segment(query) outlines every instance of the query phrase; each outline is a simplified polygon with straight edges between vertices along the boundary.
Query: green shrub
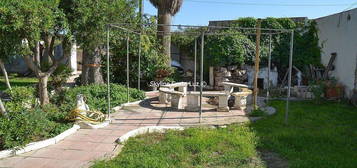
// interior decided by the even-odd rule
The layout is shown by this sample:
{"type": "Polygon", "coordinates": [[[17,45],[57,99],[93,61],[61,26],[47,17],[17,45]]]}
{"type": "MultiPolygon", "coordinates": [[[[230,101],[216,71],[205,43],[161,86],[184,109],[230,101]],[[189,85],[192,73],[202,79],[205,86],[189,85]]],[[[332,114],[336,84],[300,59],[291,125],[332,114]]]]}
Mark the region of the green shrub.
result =
{"type": "MultiPolygon", "coordinates": [[[[86,85],[88,86],[83,86],[72,88],[66,91],[62,94],[57,95],[55,102],[59,105],[61,104],[61,108],[69,110],[75,108],[76,104],[76,96],[80,94],[84,95],[86,102],[90,108],[94,110],[98,110],[104,113],[108,112],[107,111],[107,85],[86,85]]],[[[125,86],[115,84],[111,84],[111,103],[112,107],[118,106],[122,104],[127,102],[127,90],[125,86]]],[[[135,101],[140,100],[145,98],[145,93],[139,90],[130,88],[129,90],[130,94],[129,97],[129,101],[135,101]]]]}
{"type": "Polygon", "coordinates": [[[31,142],[37,141],[49,138],[57,135],[69,128],[71,124],[66,118],[68,112],[67,109],[60,108],[52,104],[49,104],[42,107],[35,105],[36,96],[35,95],[36,93],[34,88],[28,87],[13,87],[11,92],[8,90],[4,91],[11,96],[11,100],[4,103],[6,109],[8,114],[7,116],[0,116],[0,150],[5,149],[16,147],[20,147],[27,144],[31,142]]]}
{"type": "Polygon", "coordinates": [[[9,95],[11,99],[12,100],[4,103],[7,111],[15,112],[24,111],[26,107],[32,108],[31,107],[35,104],[36,98],[35,93],[35,88],[31,87],[13,87],[11,91],[9,90],[5,90],[5,93],[9,95]]]}
{"type": "Polygon", "coordinates": [[[20,102],[32,100],[34,100],[36,96],[35,95],[35,88],[31,87],[25,87],[21,86],[19,87],[13,87],[11,91],[9,89],[5,90],[5,93],[11,96],[11,100],[13,101],[20,102]]]}
{"type": "Polygon", "coordinates": [[[323,81],[312,81],[309,85],[310,88],[314,96],[314,99],[315,103],[320,104],[322,102],[324,93],[325,91],[326,86],[325,85],[323,81]]]}
{"type": "Polygon", "coordinates": [[[51,76],[51,80],[49,81],[48,85],[51,91],[52,90],[60,90],[62,86],[66,83],[68,78],[71,76],[72,70],[72,69],[65,65],[61,64],[54,72],[51,76]]]}
{"type": "Polygon", "coordinates": [[[9,111],[7,117],[0,117],[0,149],[6,149],[25,145],[31,142],[37,141],[49,138],[57,135],[69,128],[72,125],[61,118],[62,113],[54,108],[52,107],[52,111],[49,111],[47,106],[43,108],[38,107],[24,111],[9,111]],[[63,123],[55,122],[60,119],[63,123]]]}

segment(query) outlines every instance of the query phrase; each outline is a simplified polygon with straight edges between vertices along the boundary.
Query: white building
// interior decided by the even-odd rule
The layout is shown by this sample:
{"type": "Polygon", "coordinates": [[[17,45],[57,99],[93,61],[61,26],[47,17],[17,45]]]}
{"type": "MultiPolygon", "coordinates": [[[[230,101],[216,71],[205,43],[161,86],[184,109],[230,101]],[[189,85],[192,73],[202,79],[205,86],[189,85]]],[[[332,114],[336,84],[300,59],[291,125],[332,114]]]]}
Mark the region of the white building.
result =
{"type": "Polygon", "coordinates": [[[351,10],[316,19],[317,25],[319,30],[318,34],[319,38],[319,42],[322,48],[322,53],[321,60],[323,65],[327,66],[330,59],[332,53],[338,53],[334,63],[334,70],[329,74],[337,79],[340,83],[344,85],[346,89],[345,92],[347,97],[351,97],[354,89],[356,88],[357,76],[356,72],[357,64],[357,8],[351,10]]]}

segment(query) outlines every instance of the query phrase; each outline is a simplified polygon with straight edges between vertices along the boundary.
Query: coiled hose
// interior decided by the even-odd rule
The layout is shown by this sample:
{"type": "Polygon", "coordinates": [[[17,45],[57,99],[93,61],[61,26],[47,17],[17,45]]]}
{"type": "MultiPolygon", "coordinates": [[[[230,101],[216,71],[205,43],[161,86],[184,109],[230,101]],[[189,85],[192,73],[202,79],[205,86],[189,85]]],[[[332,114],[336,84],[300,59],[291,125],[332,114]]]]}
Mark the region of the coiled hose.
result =
{"type": "Polygon", "coordinates": [[[98,111],[96,111],[82,110],[77,108],[72,110],[69,116],[71,121],[81,121],[86,122],[92,124],[98,124],[104,121],[106,117],[105,116],[104,114],[98,111]],[[87,115],[83,115],[84,112],[87,115]]]}

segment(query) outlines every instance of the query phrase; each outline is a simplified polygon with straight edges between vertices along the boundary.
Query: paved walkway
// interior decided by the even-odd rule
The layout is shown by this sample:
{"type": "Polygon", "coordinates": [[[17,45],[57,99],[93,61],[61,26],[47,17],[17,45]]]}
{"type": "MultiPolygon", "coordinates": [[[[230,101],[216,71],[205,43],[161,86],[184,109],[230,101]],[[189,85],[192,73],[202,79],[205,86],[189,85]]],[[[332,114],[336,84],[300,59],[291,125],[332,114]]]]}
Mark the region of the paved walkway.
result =
{"type": "Polygon", "coordinates": [[[233,110],[230,112],[218,112],[213,108],[216,107],[205,103],[204,105],[201,123],[199,121],[199,114],[196,112],[190,112],[173,110],[166,105],[158,104],[157,95],[154,94],[148,96],[153,97],[137,105],[133,105],[125,107],[112,115],[112,123],[105,128],[93,130],[81,129],[57,144],[45,148],[20,155],[0,160],[0,167],[33,168],[68,168],[89,167],[93,161],[102,159],[106,157],[110,157],[116,153],[118,146],[115,142],[116,139],[128,132],[137,128],[145,126],[180,126],[207,125],[213,125],[228,124],[236,122],[241,122],[250,120],[250,118],[246,117],[244,112],[240,110],[233,110]]]}

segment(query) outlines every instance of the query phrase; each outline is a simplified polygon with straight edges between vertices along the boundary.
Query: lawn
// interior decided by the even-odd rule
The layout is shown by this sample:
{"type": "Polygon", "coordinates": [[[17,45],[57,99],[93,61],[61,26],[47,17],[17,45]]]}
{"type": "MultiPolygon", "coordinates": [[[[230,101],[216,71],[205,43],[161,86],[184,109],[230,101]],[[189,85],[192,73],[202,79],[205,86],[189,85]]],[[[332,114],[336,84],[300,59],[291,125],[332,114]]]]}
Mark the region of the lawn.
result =
{"type": "MultiPolygon", "coordinates": [[[[9,77],[10,84],[13,88],[13,86],[27,86],[36,84],[38,81],[38,79],[33,77],[19,77],[12,75],[10,76],[9,77]]],[[[4,78],[3,76],[0,76],[0,91],[5,91],[3,90],[7,89],[4,78]]]]}
{"type": "Polygon", "coordinates": [[[285,102],[278,101],[271,104],[278,109],[278,114],[274,116],[250,125],[259,138],[258,148],[260,148],[276,152],[288,160],[290,167],[346,167],[357,168],[357,163],[357,108],[351,106],[344,103],[325,102],[321,104],[317,105],[311,102],[295,102],[291,103],[290,109],[289,125],[282,124],[284,116],[285,102]]]}
{"type": "Polygon", "coordinates": [[[289,118],[289,125],[284,125],[284,113],[285,103],[282,101],[275,101],[270,104],[278,109],[277,114],[253,123],[240,125],[238,124],[232,125],[226,128],[213,129],[203,128],[191,128],[184,131],[171,131],[165,134],[158,133],[143,135],[133,138],[128,141],[119,155],[112,160],[108,161],[97,161],[93,167],[97,168],[106,167],[223,167],[260,167],[273,166],[278,163],[272,159],[266,159],[263,153],[270,153],[283,163],[285,162],[291,167],[349,167],[353,168],[357,167],[357,108],[348,105],[343,103],[327,102],[318,105],[311,102],[292,102],[289,118]]]}

